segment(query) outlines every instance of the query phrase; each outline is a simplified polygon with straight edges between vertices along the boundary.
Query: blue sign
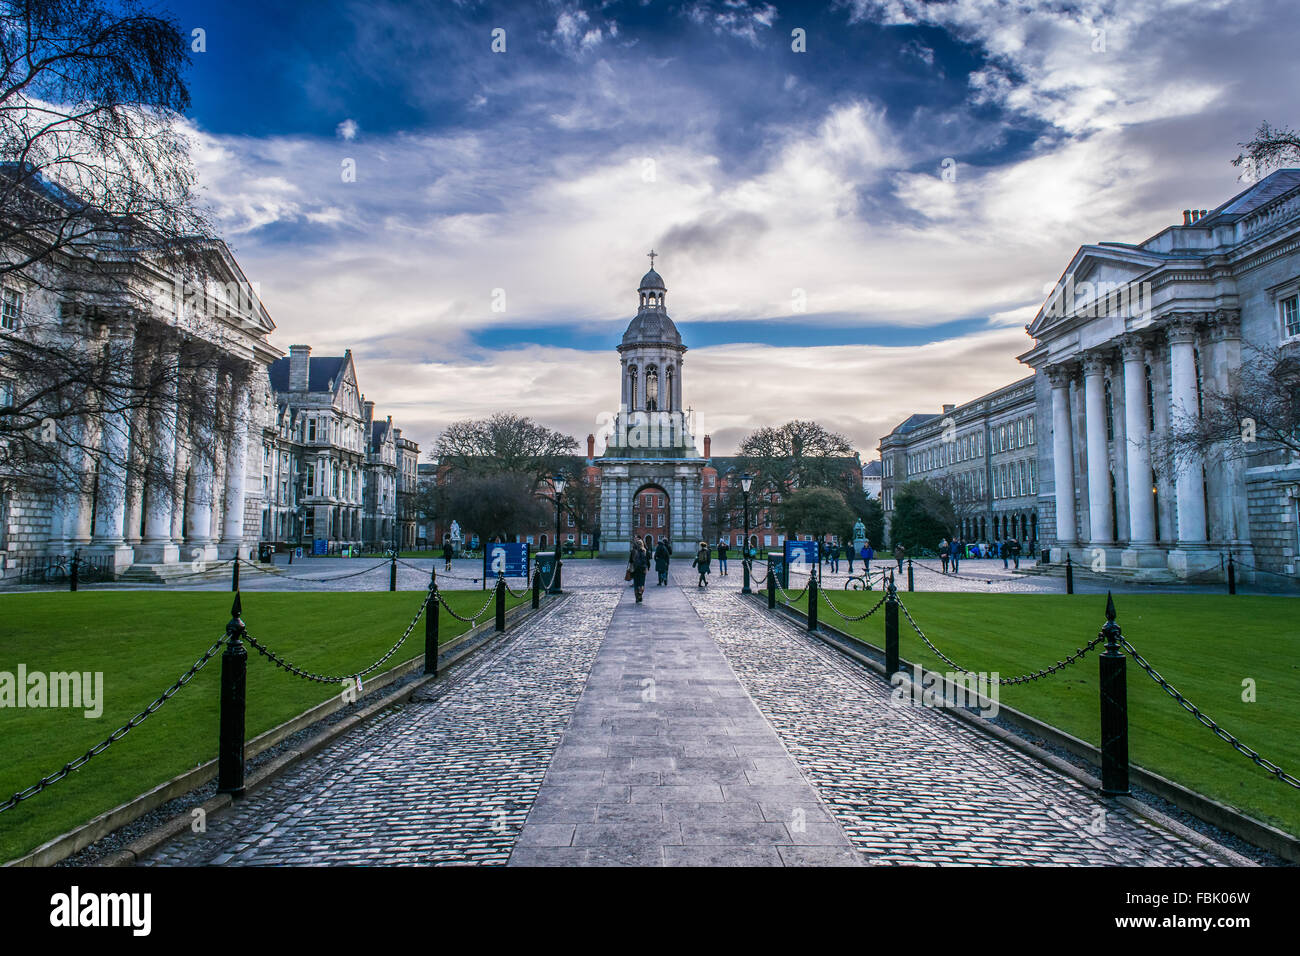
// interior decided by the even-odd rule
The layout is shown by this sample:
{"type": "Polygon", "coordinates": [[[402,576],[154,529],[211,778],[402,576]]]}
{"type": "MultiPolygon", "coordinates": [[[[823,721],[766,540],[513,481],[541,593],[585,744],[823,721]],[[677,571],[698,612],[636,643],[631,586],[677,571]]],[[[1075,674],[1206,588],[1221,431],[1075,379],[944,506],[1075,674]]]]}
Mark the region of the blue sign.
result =
{"type": "Polygon", "coordinates": [[[313,544],[313,555],[326,555],[328,552],[328,543],[327,539],[314,539],[313,544]]]}
{"type": "Polygon", "coordinates": [[[500,574],[510,577],[529,578],[530,550],[528,543],[488,543],[484,551],[484,580],[493,580],[500,574]]]}
{"type": "Polygon", "coordinates": [[[786,540],[785,545],[785,561],[789,572],[802,573],[812,573],[818,565],[818,541],[796,541],[786,540]]]}

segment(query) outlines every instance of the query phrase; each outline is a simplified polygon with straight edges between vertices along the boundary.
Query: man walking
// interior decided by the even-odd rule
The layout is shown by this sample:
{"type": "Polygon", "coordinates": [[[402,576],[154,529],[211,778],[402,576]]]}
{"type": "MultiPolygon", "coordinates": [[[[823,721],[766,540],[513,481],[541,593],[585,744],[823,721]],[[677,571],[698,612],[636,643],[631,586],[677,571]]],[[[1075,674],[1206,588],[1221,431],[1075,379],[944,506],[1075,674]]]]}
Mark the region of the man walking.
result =
{"type": "Polygon", "coordinates": [[[1010,544],[1011,556],[1013,560],[1015,569],[1019,569],[1019,560],[1022,549],[1018,539],[1011,539],[1010,544]]]}
{"type": "Polygon", "coordinates": [[[893,553],[897,563],[898,572],[901,574],[903,570],[903,563],[906,556],[906,549],[900,541],[896,546],[893,553]]]}
{"type": "Polygon", "coordinates": [[[728,573],[728,545],[725,539],[720,537],[717,546],[717,555],[721,576],[726,576],[728,573]]]}
{"type": "Polygon", "coordinates": [[[964,546],[964,544],[955,536],[950,546],[950,562],[953,575],[958,573],[960,560],[964,546]]]}
{"type": "Polygon", "coordinates": [[[668,586],[668,577],[670,553],[665,540],[661,538],[654,552],[654,562],[657,575],[657,586],[668,586]]]}

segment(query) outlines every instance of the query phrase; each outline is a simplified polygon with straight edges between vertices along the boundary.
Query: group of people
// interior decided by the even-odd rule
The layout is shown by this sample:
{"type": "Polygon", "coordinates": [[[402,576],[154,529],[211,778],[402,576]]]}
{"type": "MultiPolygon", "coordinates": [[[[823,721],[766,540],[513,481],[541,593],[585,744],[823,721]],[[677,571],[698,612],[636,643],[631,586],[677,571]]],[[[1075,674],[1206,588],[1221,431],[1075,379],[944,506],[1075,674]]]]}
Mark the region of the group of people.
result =
{"type": "Polygon", "coordinates": [[[1014,561],[1014,567],[1018,570],[1020,557],[1024,550],[1020,540],[1013,538],[997,539],[991,544],[968,544],[955,537],[951,541],[944,539],[940,541],[937,548],[944,573],[958,573],[960,561],[967,556],[991,558],[1001,557],[1005,569],[1014,561]]]}
{"type": "MultiPolygon", "coordinates": [[[[657,575],[657,586],[667,586],[672,547],[667,538],[660,538],[651,555],[643,539],[634,540],[625,578],[633,583],[637,603],[642,602],[646,575],[652,562],[657,575]]],[[[716,557],[720,575],[725,576],[729,575],[728,564],[731,547],[726,541],[720,539],[715,549],[702,540],[691,563],[698,573],[697,587],[707,587],[713,561],[716,557]]]]}

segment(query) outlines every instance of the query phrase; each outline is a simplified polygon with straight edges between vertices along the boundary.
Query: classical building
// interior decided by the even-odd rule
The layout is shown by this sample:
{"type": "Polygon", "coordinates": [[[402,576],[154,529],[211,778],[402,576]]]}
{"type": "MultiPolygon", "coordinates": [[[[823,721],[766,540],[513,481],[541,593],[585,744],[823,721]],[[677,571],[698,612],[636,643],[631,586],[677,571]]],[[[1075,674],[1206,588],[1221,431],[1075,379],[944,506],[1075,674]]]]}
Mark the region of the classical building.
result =
{"type": "MultiPolygon", "coordinates": [[[[49,335],[53,346],[81,352],[109,347],[122,359],[120,374],[172,383],[147,408],[92,421],[74,416],[59,423],[67,431],[67,469],[78,478],[45,493],[0,479],[0,573],[19,573],[41,561],[77,553],[114,576],[128,572],[145,581],[192,571],[210,561],[252,554],[258,537],[261,490],[257,460],[247,452],[260,433],[261,389],[267,366],[281,355],[267,341],[273,322],[224,242],[202,242],[205,275],[198,282],[173,275],[141,256],[124,250],[113,266],[122,283],[113,291],[79,297],[75,254],[36,267],[40,282],[11,273],[0,292],[0,324],[8,336],[49,335]],[[162,482],[146,480],[149,475],[167,476],[162,482]]],[[[22,401],[33,382],[0,382],[0,403],[22,401]]]]}
{"type": "MultiPolygon", "coordinates": [[[[881,440],[881,499],[889,545],[893,545],[891,526],[898,487],[916,479],[930,482],[951,496],[959,525],[952,531],[971,544],[1015,537],[1029,553],[1035,550],[1040,531],[1037,504],[1037,408],[1033,375],[958,406],[945,404],[940,413],[913,414],[881,440]]],[[[937,542],[903,542],[906,546],[934,548],[937,542]]]]}
{"type": "Polygon", "coordinates": [[[665,306],[666,285],[653,267],[639,282],[637,313],[630,322],[617,349],[620,356],[621,404],[603,455],[593,461],[600,474],[600,551],[608,556],[628,555],[633,537],[640,536],[635,523],[642,494],[647,491],[663,497],[664,536],[675,542],[700,541],[702,528],[701,472],[706,460],[699,455],[682,400],[682,366],[686,348],[665,306]]]}
{"type": "Polygon", "coordinates": [[[877,500],[881,497],[883,474],[883,466],[879,459],[863,464],[861,471],[863,492],[867,497],[877,500]]]}
{"type": "Polygon", "coordinates": [[[1084,549],[1109,570],[1126,569],[1141,577],[1219,577],[1225,552],[1233,552],[1247,575],[1252,566],[1284,575],[1295,575],[1300,466],[1294,454],[1244,446],[1191,461],[1171,461],[1159,453],[1179,419],[1201,415],[1207,390],[1224,392],[1252,348],[1300,348],[1300,170],[1281,170],[1253,185],[1213,211],[1185,211],[1183,221],[1138,244],[1110,242],[1081,246],[1028,330],[1037,344],[1020,359],[1039,372],[1041,509],[1055,559],[1072,549],[1084,549]]]}

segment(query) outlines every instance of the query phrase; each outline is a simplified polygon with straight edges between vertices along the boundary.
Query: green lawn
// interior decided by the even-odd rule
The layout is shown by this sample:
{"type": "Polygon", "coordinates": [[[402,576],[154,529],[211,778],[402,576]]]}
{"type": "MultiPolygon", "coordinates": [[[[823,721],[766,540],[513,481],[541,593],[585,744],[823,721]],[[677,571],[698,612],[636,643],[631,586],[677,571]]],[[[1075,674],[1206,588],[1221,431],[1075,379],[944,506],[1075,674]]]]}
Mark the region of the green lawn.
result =
{"type": "MultiPolygon", "coordinates": [[[[148,592],[92,591],[0,595],[0,671],[16,673],[19,663],[32,672],[85,671],[104,673],[103,716],[90,720],[78,709],[0,709],[0,792],[6,798],[83,753],[145,707],[185,671],[224,631],[233,597],[229,592],[148,592]]],[[[74,773],[0,816],[0,861],[9,859],[217,755],[220,655],[146,721],[74,773]]],[[[307,670],[324,674],[347,673],[371,664],[397,640],[419,607],[421,591],[347,593],[244,592],[242,617],[250,635],[307,670]]],[[[247,738],[256,736],[340,692],[337,687],[304,681],[277,668],[250,647],[248,670],[247,738]]],[[[371,677],[424,653],[424,621],[419,622],[402,648],[371,677]]],[[[485,599],[483,591],[443,592],[449,604],[465,616],[478,611],[485,599]]],[[[446,643],[469,628],[443,610],[440,619],[440,641],[446,643]]]]}
{"type": "MultiPolygon", "coordinates": [[[[1195,595],[1117,595],[1117,623],[1140,654],[1167,680],[1229,732],[1292,775],[1300,776],[1300,604],[1289,597],[1195,595]],[[1256,682],[1256,702],[1242,702],[1244,679],[1256,682]]],[[[1013,676],[1039,669],[1073,652],[1095,636],[1104,622],[1104,595],[1002,595],[906,592],[900,596],[921,629],[945,653],[964,668],[1013,676]]],[[[1153,682],[1130,657],[1127,668],[1131,762],[1295,834],[1300,834],[1300,792],[1272,777],[1205,728],[1153,682]]],[[[1099,744],[1098,664],[1095,651],[1057,674],[1025,685],[1002,686],[999,701],[1095,745],[1099,744]]],[[[925,646],[900,613],[900,655],[931,670],[950,670],[925,646]]],[[[822,595],[819,619],[883,646],[884,608],[864,622],[845,625],[826,605],[822,595]]],[[[860,613],[879,599],[879,592],[836,591],[830,597],[847,616],[860,613]]]]}

